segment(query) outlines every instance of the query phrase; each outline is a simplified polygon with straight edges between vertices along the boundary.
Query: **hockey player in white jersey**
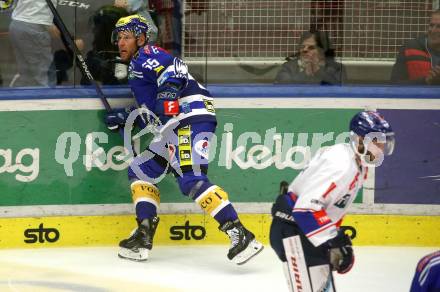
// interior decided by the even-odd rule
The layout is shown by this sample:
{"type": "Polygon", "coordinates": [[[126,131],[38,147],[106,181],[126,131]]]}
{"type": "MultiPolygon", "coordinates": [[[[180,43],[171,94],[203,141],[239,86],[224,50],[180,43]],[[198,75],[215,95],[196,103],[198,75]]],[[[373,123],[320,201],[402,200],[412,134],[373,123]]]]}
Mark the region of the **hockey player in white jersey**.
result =
{"type": "MultiPolygon", "coordinates": [[[[350,143],[344,143],[324,148],[317,152],[306,168],[287,186],[282,190],[272,208],[273,220],[270,231],[270,244],[284,264],[285,271],[290,291],[314,291],[335,291],[331,270],[346,274],[354,264],[354,255],[350,236],[345,232],[347,228],[341,228],[341,222],[367,177],[368,167],[378,166],[382,163],[384,155],[389,155],[393,152],[394,144],[394,133],[390,125],[378,112],[370,111],[363,111],[356,114],[350,122],[350,143]]],[[[354,233],[355,229],[349,228],[354,233]]]]}

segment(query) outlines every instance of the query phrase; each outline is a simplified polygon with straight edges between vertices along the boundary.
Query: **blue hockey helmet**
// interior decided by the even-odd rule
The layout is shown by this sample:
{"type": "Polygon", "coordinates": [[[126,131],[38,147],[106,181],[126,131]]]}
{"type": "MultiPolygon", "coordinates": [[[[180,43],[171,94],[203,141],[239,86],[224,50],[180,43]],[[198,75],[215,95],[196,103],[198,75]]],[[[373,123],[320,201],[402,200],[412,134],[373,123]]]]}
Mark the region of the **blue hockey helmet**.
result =
{"type": "Polygon", "coordinates": [[[112,43],[116,43],[118,40],[118,33],[122,31],[129,31],[133,33],[136,38],[143,33],[144,33],[147,39],[149,38],[151,26],[147,20],[142,16],[138,14],[134,14],[129,16],[123,17],[118,20],[113,31],[111,39],[112,43]]]}
{"type": "Polygon", "coordinates": [[[385,155],[391,155],[393,152],[395,143],[395,139],[393,130],[390,124],[386,121],[382,115],[375,111],[361,111],[352,118],[350,122],[350,130],[352,134],[355,134],[361,137],[372,136],[372,134],[374,138],[380,137],[383,139],[378,139],[385,143],[384,152],[385,155]]]}

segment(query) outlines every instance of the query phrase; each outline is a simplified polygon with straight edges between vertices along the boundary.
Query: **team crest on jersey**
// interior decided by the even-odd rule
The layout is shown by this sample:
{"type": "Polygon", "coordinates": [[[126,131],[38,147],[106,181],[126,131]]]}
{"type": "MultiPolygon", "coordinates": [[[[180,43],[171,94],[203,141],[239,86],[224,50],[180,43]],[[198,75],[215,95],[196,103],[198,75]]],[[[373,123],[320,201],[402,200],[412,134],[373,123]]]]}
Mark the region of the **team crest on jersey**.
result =
{"type": "Polygon", "coordinates": [[[202,158],[207,159],[209,158],[209,141],[207,140],[200,140],[195,143],[194,148],[195,152],[201,156],[202,158]]]}
{"type": "Polygon", "coordinates": [[[191,108],[188,102],[183,102],[181,103],[182,111],[183,113],[187,113],[191,112],[191,108]]]}
{"type": "Polygon", "coordinates": [[[342,209],[343,208],[345,208],[351,196],[350,194],[347,194],[345,195],[334,204],[334,206],[335,206],[342,209]]]}

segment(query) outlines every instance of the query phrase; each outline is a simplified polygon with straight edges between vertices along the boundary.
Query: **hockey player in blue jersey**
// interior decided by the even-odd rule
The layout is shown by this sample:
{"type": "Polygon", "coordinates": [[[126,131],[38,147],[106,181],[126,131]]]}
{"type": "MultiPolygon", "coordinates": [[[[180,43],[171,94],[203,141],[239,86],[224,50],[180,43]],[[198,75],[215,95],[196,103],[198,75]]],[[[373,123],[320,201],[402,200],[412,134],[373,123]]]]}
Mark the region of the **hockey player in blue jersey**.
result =
{"type": "MultiPolygon", "coordinates": [[[[242,225],[234,208],[228,198],[227,192],[209,180],[207,175],[209,144],[216,128],[216,119],[213,99],[209,92],[188,74],[187,65],[180,59],[172,56],[159,47],[148,45],[149,24],[142,16],[133,15],[119,19],[111,38],[117,43],[122,61],[129,63],[128,80],[137,103],[147,114],[142,114],[145,127],[158,127],[160,133],[147,149],[151,157],[138,156],[131,162],[128,172],[133,201],[135,205],[138,227],[130,237],[120,242],[119,257],[140,261],[148,259],[148,251],[152,249],[153,239],[159,220],[157,213],[160,201],[160,192],[156,184],[159,178],[170,169],[176,179],[181,192],[193,200],[219,223],[219,229],[229,236],[231,244],[227,257],[237,264],[243,264],[262,250],[263,246],[255,238],[254,234],[242,225]]],[[[110,130],[117,130],[124,127],[128,117],[130,121],[129,111],[122,109],[106,115],[105,121],[110,130]]]]}
{"type": "Polygon", "coordinates": [[[390,125],[379,113],[372,111],[363,111],[356,114],[350,122],[350,133],[351,143],[338,144],[319,150],[307,166],[290,184],[285,183],[272,208],[273,219],[270,230],[270,244],[284,265],[284,270],[289,284],[290,292],[309,291],[303,287],[310,284],[312,291],[335,291],[331,279],[331,269],[340,273],[347,273],[354,264],[354,256],[351,239],[356,235],[353,227],[340,227],[341,222],[367,177],[367,171],[370,166],[378,166],[383,161],[384,155],[391,155],[394,148],[394,133],[390,125]],[[299,259],[303,259],[302,277],[299,266],[299,259]],[[301,290],[296,288],[302,286],[301,290]]]}
{"type": "Polygon", "coordinates": [[[440,292],[440,250],[439,250],[425,256],[418,262],[411,286],[410,292],[440,292]]]}

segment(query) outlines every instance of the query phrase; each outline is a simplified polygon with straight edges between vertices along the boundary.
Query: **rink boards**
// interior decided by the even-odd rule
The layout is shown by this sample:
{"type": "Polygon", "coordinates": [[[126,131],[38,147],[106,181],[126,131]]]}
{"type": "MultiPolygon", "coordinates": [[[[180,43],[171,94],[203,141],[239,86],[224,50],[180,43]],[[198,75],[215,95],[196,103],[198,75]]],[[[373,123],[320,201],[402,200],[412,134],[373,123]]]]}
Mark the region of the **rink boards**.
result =
{"type": "MultiPolygon", "coordinates": [[[[440,101],[431,95],[396,99],[388,92],[381,92],[382,96],[373,96],[382,89],[364,94],[375,98],[361,97],[363,88],[356,88],[357,93],[344,98],[340,88],[329,88],[314,96],[306,95],[306,88],[299,88],[299,97],[288,97],[289,93],[277,94],[273,91],[262,96],[259,88],[245,98],[238,94],[244,87],[213,90],[218,97],[215,102],[219,122],[213,160],[210,164],[209,176],[212,181],[226,189],[246,224],[263,242],[267,243],[271,204],[277,193],[279,180],[292,180],[319,148],[344,141],[347,137],[347,124],[352,115],[360,109],[379,109],[393,125],[397,141],[396,153],[387,159],[383,165],[370,173],[364,188],[357,198],[346,223],[354,225],[360,232],[356,244],[365,245],[372,244],[434,246],[439,245],[440,186],[438,150],[440,146],[440,101]]],[[[0,248],[21,247],[85,245],[115,245],[134,226],[133,213],[126,175],[127,164],[121,158],[123,151],[122,140],[117,134],[107,131],[101,120],[104,114],[100,100],[81,95],[61,99],[55,95],[42,99],[15,97],[0,99],[1,136],[5,137],[0,146],[0,241],[0,248]]],[[[181,195],[173,177],[169,176],[158,184],[162,192],[161,221],[156,241],[159,244],[200,244],[227,243],[225,236],[217,230],[216,223],[200,214],[200,210],[187,198],[181,195]]],[[[128,98],[111,98],[113,107],[129,104],[128,98]]]]}
{"type": "MultiPolygon", "coordinates": [[[[136,225],[132,215],[117,215],[113,216],[74,216],[30,218],[0,218],[0,248],[32,248],[78,246],[117,246],[120,240],[127,238],[130,232],[136,225]]],[[[367,215],[352,215],[346,217],[343,224],[355,226],[357,230],[357,237],[354,241],[354,245],[420,246],[440,246],[439,228],[440,224],[440,216],[367,215]]],[[[228,244],[229,242],[226,235],[218,230],[218,224],[209,216],[201,214],[174,215],[162,214],[155,237],[154,243],[158,245],[228,244]]],[[[271,220],[271,216],[267,214],[240,214],[240,218],[245,226],[250,229],[263,244],[267,245],[271,220]]]]}

